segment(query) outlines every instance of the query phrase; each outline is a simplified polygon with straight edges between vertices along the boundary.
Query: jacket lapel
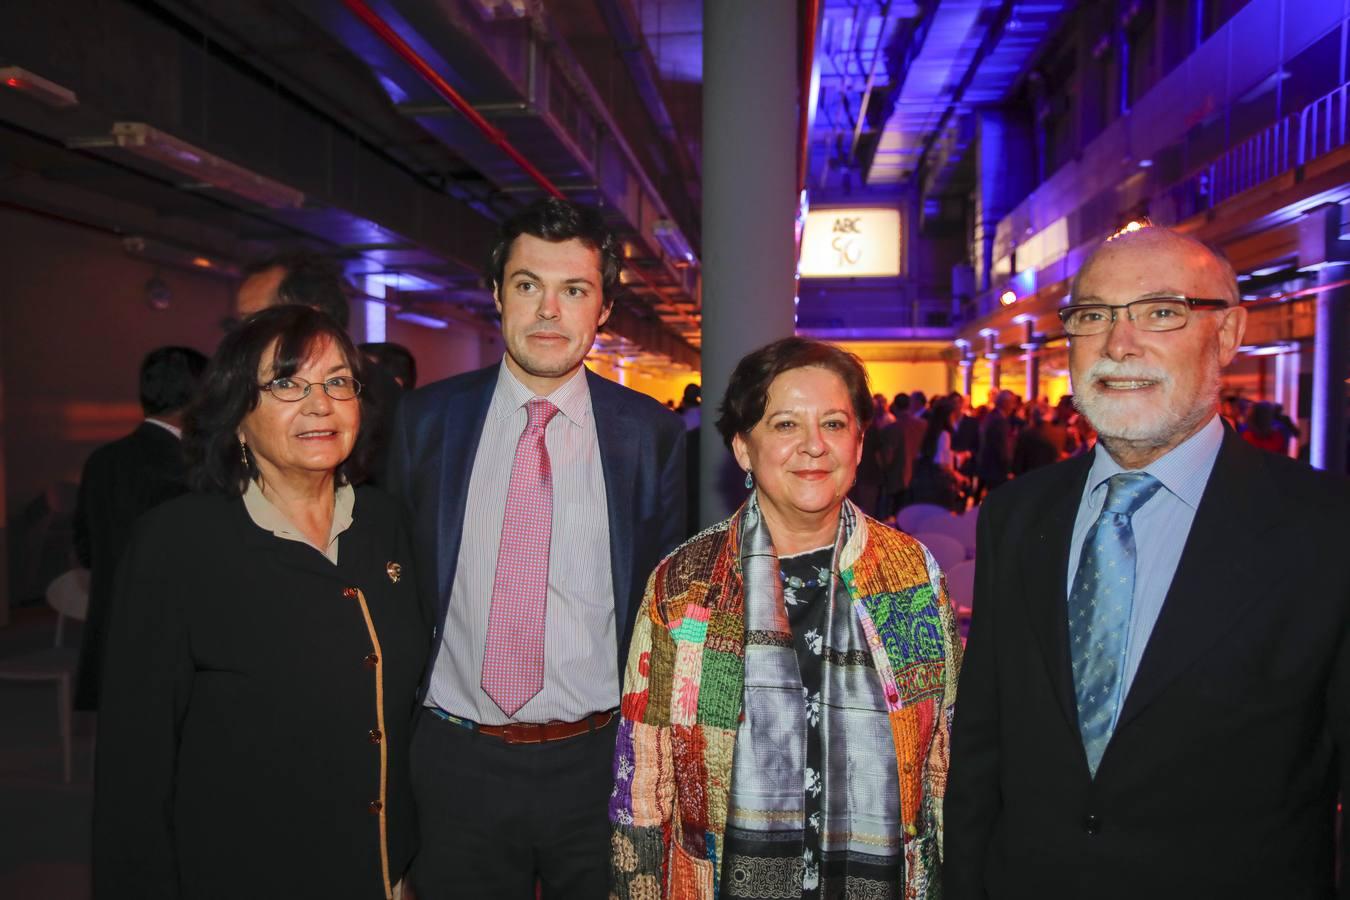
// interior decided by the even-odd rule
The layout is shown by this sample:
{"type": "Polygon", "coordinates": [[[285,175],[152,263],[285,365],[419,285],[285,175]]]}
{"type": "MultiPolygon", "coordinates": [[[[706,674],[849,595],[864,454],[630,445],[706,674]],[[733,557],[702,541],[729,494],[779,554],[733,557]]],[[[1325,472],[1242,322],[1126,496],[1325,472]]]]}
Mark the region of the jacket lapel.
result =
{"type": "MultiPolygon", "coordinates": [[[[587,374],[605,484],[609,526],[611,568],[616,616],[616,628],[622,644],[622,635],[631,633],[631,618],[636,610],[631,609],[630,586],[632,581],[634,537],[632,533],[634,527],[632,501],[634,495],[640,439],[634,432],[631,419],[623,414],[622,396],[613,390],[614,385],[587,369],[587,374]]],[[[626,647],[619,647],[620,654],[626,653],[626,647]]]]}
{"type": "Polygon", "coordinates": [[[1023,570],[1024,594],[1029,624],[1039,644],[1053,692],[1069,725],[1077,732],[1077,716],[1068,646],[1067,580],[1070,544],[1075,520],[1093,458],[1089,453],[1062,463],[1063,474],[1057,491],[1049,497],[1042,512],[1029,529],[1021,556],[1023,570]]]}
{"type": "Polygon", "coordinates": [[[1265,533],[1279,523],[1282,504],[1259,460],[1259,451],[1246,445],[1235,433],[1228,429],[1197,511],[1177,569],[1124,704],[1115,731],[1119,731],[1237,623],[1254,600],[1262,596],[1262,576],[1258,566],[1270,558],[1263,551],[1265,533]]]}
{"type": "Polygon", "coordinates": [[[439,448],[432,448],[425,458],[441,460],[440,477],[432,498],[424,498],[423,502],[432,502],[438,511],[436,556],[438,595],[438,624],[443,622],[449,600],[463,534],[468,490],[474,462],[496,382],[497,366],[486,368],[458,401],[448,404],[442,412],[439,432],[429,436],[440,443],[439,448]]]}

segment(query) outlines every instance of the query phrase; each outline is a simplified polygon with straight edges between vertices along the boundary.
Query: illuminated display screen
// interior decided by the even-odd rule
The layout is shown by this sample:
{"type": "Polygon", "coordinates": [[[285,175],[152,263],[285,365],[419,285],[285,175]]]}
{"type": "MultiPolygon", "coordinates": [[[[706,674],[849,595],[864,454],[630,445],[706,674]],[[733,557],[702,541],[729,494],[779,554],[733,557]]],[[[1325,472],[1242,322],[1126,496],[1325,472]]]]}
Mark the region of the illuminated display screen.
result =
{"type": "Polygon", "coordinates": [[[898,210],[869,208],[811,210],[807,215],[803,237],[799,269],[802,278],[894,277],[900,275],[900,215],[898,210]]]}

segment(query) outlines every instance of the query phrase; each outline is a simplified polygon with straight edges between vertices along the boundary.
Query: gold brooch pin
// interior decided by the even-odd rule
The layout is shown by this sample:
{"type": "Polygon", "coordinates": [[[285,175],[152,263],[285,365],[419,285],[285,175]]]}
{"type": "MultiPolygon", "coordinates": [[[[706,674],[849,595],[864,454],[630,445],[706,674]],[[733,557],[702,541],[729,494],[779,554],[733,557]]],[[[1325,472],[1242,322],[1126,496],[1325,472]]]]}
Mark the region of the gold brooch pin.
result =
{"type": "Polygon", "coordinates": [[[400,563],[394,562],[388,562],[386,565],[386,571],[388,576],[392,583],[398,583],[401,577],[402,568],[400,563]]]}

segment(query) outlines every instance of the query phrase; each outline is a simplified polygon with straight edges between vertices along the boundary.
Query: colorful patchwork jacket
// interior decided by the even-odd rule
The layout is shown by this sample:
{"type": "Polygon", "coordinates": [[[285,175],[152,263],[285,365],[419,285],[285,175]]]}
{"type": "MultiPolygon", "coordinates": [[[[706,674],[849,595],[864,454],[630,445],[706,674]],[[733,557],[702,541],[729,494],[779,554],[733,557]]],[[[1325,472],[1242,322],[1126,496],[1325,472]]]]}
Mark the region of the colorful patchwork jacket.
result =
{"type": "MultiPolygon", "coordinates": [[[[744,509],[696,536],[665,558],[649,579],[626,668],[615,760],[615,787],[611,799],[613,896],[626,900],[715,900],[727,818],[734,748],[743,699],[745,628],[740,539],[744,509]]],[[[905,898],[935,898],[941,893],[942,804],[948,770],[950,726],[960,652],[951,605],[939,570],[922,544],[857,512],[858,525],[839,554],[838,565],[855,607],[861,609],[876,671],[883,682],[894,744],[877,752],[895,752],[900,791],[899,807],[905,839],[905,898]],[[938,642],[913,638],[920,633],[942,635],[938,642]]]]}

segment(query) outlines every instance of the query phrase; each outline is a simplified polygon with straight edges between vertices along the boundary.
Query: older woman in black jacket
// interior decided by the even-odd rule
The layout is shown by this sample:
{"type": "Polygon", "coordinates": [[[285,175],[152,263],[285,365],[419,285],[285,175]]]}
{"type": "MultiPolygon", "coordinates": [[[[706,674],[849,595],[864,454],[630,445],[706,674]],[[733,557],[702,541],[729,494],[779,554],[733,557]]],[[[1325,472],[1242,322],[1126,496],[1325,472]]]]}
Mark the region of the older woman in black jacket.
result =
{"type": "Polygon", "coordinates": [[[184,434],[191,478],[197,491],[161,507],[142,520],[119,572],[108,645],[95,792],[94,888],[96,898],[387,898],[395,896],[413,852],[415,823],[406,760],[410,719],[429,637],[415,592],[409,545],[394,502],[371,488],[356,488],[362,454],[360,356],[337,323],[306,307],[285,306],[259,312],[227,337],[213,359],[184,434]]]}

